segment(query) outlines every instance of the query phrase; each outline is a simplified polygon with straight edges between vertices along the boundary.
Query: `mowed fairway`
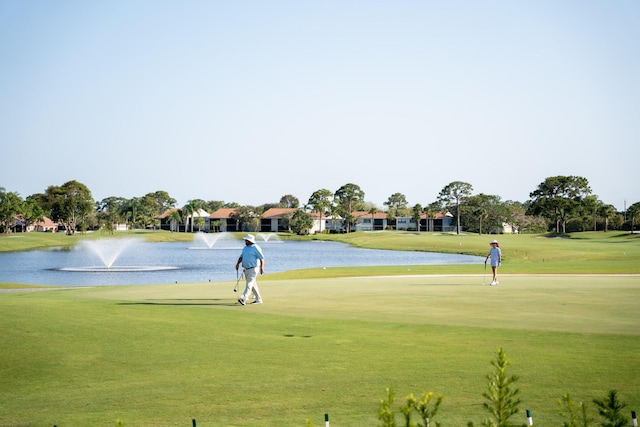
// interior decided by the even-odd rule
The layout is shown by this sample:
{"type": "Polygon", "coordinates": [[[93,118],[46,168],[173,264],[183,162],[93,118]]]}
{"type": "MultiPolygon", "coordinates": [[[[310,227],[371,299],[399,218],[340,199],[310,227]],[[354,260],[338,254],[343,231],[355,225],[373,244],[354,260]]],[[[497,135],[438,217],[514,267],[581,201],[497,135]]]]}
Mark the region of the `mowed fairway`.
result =
{"type": "Polygon", "coordinates": [[[241,307],[235,303],[234,282],[107,287],[0,294],[0,325],[3,329],[0,350],[0,426],[111,426],[121,419],[124,426],[189,426],[195,417],[198,426],[305,426],[308,417],[316,427],[324,424],[323,413],[330,413],[332,426],[376,426],[378,407],[387,387],[393,387],[399,402],[409,393],[432,391],[445,397],[437,419],[445,426],[462,426],[485,418],[481,394],[486,388],[485,377],[498,347],[503,347],[512,363],[510,372],[519,376],[523,411],[531,408],[537,426],[561,426],[559,398],[569,392],[576,401],[603,397],[607,391],[615,388],[629,409],[640,410],[640,276],[566,276],[504,275],[497,287],[482,286],[482,276],[445,275],[261,281],[264,305],[241,307]]]}

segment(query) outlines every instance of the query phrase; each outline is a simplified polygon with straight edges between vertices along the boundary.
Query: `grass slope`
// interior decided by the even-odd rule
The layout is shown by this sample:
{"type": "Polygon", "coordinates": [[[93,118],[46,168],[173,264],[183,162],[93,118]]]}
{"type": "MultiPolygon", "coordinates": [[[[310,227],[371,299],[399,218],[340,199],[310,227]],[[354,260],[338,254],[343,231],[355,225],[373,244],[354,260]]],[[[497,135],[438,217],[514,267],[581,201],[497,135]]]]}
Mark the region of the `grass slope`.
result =
{"type": "Polygon", "coordinates": [[[303,426],[308,418],[320,426],[327,411],[335,425],[366,426],[377,425],[376,413],[386,387],[393,387],[398,397],[430,391],[446,396],[438,418],[446,426],[458,426],[484,418],[481,393],[486,389],[484,375],[491,370],[489,362],[500,345],[512,361],[511,372],[520,376],[523,403],[520,410],[531,409],[538,425],[553,426],[561,423],[557,401],[566,392],[585,402],[615,388],[631,410],[640,407],[640,322],[637,315],[638,277],[505,276],[498,287],[481,286],[481,276],[383,277],[264,281],[261,287],[265,305],[238,307],[232,283],[126,286],[0,294],[0,326],[3,331],[3,344],[0,348],[0,425],[55,425],[64,426],[113,425],[121,418],[126,426],[187,425],[196,417],[199,426],[303,426]]]}

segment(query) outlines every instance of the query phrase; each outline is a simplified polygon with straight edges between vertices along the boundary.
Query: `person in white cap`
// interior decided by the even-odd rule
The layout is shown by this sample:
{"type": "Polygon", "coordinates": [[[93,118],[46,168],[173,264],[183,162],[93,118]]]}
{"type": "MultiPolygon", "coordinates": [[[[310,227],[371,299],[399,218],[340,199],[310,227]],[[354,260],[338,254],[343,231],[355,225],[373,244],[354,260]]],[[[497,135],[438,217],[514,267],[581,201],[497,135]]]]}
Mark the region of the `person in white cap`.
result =
{"type": "Polygon", "coordinates": [[[265,259],[261,249],[256,243],[254,235],[248,234],[244,238],[245,245],[235,267],[237,271],[242,264],[246,282],[246,286],[244,291],[238,300],[241,305],[245,305],[252,292],[255,300],[251,304],[262,304],[263,301],[259,292],[257,281],[256,281],[258,273],[264,274],[265,259]]]}
{"type": "Polygon", "coordinates": [[[492,269],[493,277],[492,281],[489,285],[494,286],[498,284],[497,275],[497,270],[501,263],[501,250],[499,244],[497,240],[493,240],[490,244],[491,248],[485,260],[485,265],[490,257],[490,264],[492,269]]]}

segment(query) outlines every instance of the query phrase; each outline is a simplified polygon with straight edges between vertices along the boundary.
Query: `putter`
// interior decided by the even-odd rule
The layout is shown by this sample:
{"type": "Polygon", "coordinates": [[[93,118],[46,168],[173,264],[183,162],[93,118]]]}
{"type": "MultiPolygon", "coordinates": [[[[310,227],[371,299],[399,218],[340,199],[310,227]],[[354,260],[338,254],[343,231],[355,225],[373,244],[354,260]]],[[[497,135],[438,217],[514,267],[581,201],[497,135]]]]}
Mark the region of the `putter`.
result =
{"type": "Polygon", "coordinates": [[[238,288],[239,280],[240,282],[241,275],[239,275],[239,271],[237,270],[236,269],[237,280],[235,286],[233,290],[235,292],[237,292],[238,288]]]}
{"type": "Polygon", "coordinates": [[[486,277],[487,264],[485,260],[484,267],[484,271],[482,284],[483,286],[485,285],[486,277]]]}

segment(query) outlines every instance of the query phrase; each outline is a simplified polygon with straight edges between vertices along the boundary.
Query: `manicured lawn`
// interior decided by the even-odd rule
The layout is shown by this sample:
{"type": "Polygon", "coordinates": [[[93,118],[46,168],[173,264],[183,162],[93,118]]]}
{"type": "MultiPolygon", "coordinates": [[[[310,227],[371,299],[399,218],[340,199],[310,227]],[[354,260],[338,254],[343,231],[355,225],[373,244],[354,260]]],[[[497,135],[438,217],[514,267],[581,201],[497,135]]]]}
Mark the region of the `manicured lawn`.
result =
{"type": "MultiPolygon", "coordinates": [[[[484,256],[488,253],[490,241],[495,238],[499,240],[503,255],[503,270],[514,273],[640,273],[640,234],[633,234],[622,232],[595,232],[575,233],[562,237],[550,237],[539,235],[485,235],[465,234],[461,235],[434,233],[375,232],[372,233],[361,232],[356,233],[333,235],[320,235],[312,238],[338,240],[358,247],[470,254],[484,256]]],[[[476,272],[473,266],[441,266],[442,272],[476,272]]]]}
{"type": "MultiPolygon", "coordinates": [[[[565,238],[525,235],[498,235],[504,255],[500,286],[482,286],[483,265],[421,266],[309,269],[270,274],[260,278],[265,305],[241,307],[235,304],[234,282],[105,287],[0,293],[0,327],[3,331],[0,349],[0,425],[69,426],[115,425],[121,419],[124,426],[190,425],[193,417],[199,426],[303,426],[309,417],[316,426],[323,425],[323,413],[329,412],[333,426],[373,426],[386,387],[393,387],[399,402],[409,393],[432,391],[445,397],[438,418],[446,426],[460,426],[485,419],[481,395],[486,387],[485,378],[497,348],[502,346],[512,361],[511,372],[520,376],[521,410],[532,409],[536,425],[561,426],[558,399],[568,392],[577,401],[603,397],[608,390],[617,389],[630,410],[640,410],[640,317],[638,313],[640,286],[640,274],[640,234],[577,233],[565,238]]],[[[363,247],[486,255],[491,236],[375,232],[308,237],[337,240],[363,247]]],[[[109,237],[99,233],[71,236],[41,232],[0,237],[0,251],[74,245],[79,239],[109,237]]],[[[139,235],[150,241],[192,240],[190,233],[126,232],[115,236],[139,235]]],[[[0,288],[21,289],[25,285],[2,283],[0,288]]]]}
{"type": "Polygon", "coordinates": [[[376,414],[386,387],[392,387],[400,401],[409,393],[420,394],[429,390],[445,396],[438,418],[445,426],[460,426],[485,419],[481,394],[487,386],[484,379],[497,348],[502,346],[512,361],[511,372],[520,376],[522,423],[525,409],[532,409],[537,426],[561,426],[558,401],[565,393],[589,402],[616,388],[630,410],[640,408],[640,325],[637,302],[640,297],[640,279],[636,276],[503,276],[498,287],[482,286],[482,276],[435,276],[338,278],[262,281],[263,305],[240,307],[234,303],[233,282],[109,287],[0,294],[0,326],[4,332],[0,349],[0,425],[68,426],[115,425],[119,418],[125,426],[190,425],[193,417],[199,426],[304,426],[309,417],[315,426],[323,425],[323,413],[328,412],[334,426],[377,426],[376,414]]]}

